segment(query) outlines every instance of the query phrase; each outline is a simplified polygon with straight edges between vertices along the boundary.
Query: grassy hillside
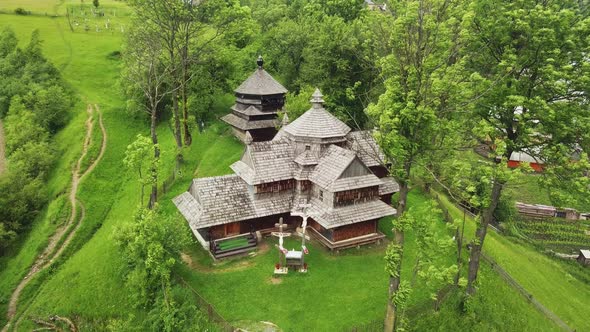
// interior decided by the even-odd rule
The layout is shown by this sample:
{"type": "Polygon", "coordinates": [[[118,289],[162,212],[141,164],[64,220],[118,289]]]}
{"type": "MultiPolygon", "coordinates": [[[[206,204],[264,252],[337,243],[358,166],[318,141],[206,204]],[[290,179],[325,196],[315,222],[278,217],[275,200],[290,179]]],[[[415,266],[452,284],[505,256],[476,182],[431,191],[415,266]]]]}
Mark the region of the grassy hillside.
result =
{"type": "MultiPolygon", "coordinates": [[[[578,267],[570,264],[553,259],[524,244],[517,243],[490,230],[484,244],[484,252],[489,255],[530,293],[547,308],[556,314],[571,327],[577,330],[590,330],[590,322],[585,318],[590,316],[590,297],[586,295],[590,293],[590,284],[572,276],[578,274],[578,267]]],[[[443,196],[440,197],[454,218],[461,219],[464,215],[443,196]]],[[[475,224],[471,217],[467,216],[468,221],[465,228],[465,233],[468,239],[472,238],[475,231],[475,224]]]]}
{"type": "MultiPolygon", "coordinates": [[[[105,156],[93,173],[82,183],[79,195],[86,208],[86,219],[63,259],[53,269],[42,274],[26,288],[19,306],[20,317],[57,314],[75,319],[81,330],[104,330],[112,319],[127,320],[131,315],[141,321],[143,313],[132,309],[123,275],[125,266],[112,240],[112,233],[115,225],[130,219],[138,203],[139,185],[131,174],[124,173],[122,161],[126,147],[138,133],[147,133],[147,124],[126,113],[124,100],[117,86],[120,63],[116,55],[121,43],[121,33],[70,31],[64,17],[0,15],[0,26],[12,26],[24,44],[32,30],[38,28],[44,41],[44,53],[61,69],[65,78],[81,95],[84,102],[77,106],[72,122],[55,138],[58,148],[63,152],[49,183],[52,197],[59,197],[69,186],[70,170],[81,149],[86,103],[97,103],[103,112],[108,135],[108,143],[105,156]]],[[[340,330],[382,319],[384,314],[387,282],[383,264],[383,247],[349,251],[340,256],[331,256],[313,244],[309,260],[311,271],[307,276],[290,275],[279,284],[271,284],[269,271],[275,263],[275,252],[261,253],[257,257],[232,261],[214,267],[196,243],[187,253],[197,265],[178,264],[177,272],[214,304],[225,317],[232,321],[270,320],[287,330],[340,330]]],[[[416,323],[415,330],[437,329],[448,330],[553,330],[553,326],[484,265],[481,275],[480,295],[474,305],[474,315],[461,315],[455,294],[437,314],[430,309],[429,289],[418,283],[411,303],[416,309],[408,314],[416,323]]],[[[224,127],[215,125],[203,133],[195,133],[192,147],[183,151],[185,159],[179,178],[170,191],[161,198],[162,210],[184,226],[184,222],[169,199],[186,189],[193,176],[208,176],[226,174],[230,163],[238,159],[243,147],[225,133],[224,127]]],[[[575,280],[563,291],[558,284],[563,277],[562,266],[542,256],[531,256],[534,262],[528,263],[520,246],[498,238],[486,243],[486,251],[496,250],[505,258],[495,257],[501,264],[514,261],[512,270],[523,264],[526,270],[518,276],[526,280],[526,273],[543,275],[549,278],[545,283],[533,278],[526,288],[543,288],[534,293],[542,301],[552,301],[549,297],[554,288],[565,292],[556,305],[565,306],[562,310],[552,309],[580,329],[588,328],[581,319],[570,316],[578,308],[588,308],[587,298],[580,298],[587,286],[575,280]],[[566,295],[572,297],[567,304],[563,299],[566,295]],[[576,288],[583,290],[576,294],[571,290],[576,288]]],[[[52,221],[60,209],[57,202],[44,211],[18,249],[0,261],[0,310],[5,311],[6,299],[19,279],[25,274],[33,259],[55,227],[52,221]]],[[[168,123],[163,122],[159,128],[164,177],[173,171],[175,150],[168,123]]],[[[404,274],[409,276],[414,258],[412,234],[408,234],[408,244],[404,274]]],[[[49,1],[31,1],[31,8],[53,8],[56,3],[49,1]]],[[[427,198],[413,191],[411,205],[425,204],[427,198]]],[[[0,0],[0,9],[20,4],[25,2],[0,0]]],[[[24,318],[18,330],[30,330],[35,326],[24,318]]],[[[447,232],[442,222],[434,226],[441,232],[447,232]]],[[[455,262],[451,252],[446,258],[446,262],[455,262]]],[[[0,324],[4,323],[4,315],[0,315],[0,324]]],[[[268,240],[267,244],[272,247],[274,241],[268,240]]],[[[55,7],[58,14],[62,7],[55,7]]]]}

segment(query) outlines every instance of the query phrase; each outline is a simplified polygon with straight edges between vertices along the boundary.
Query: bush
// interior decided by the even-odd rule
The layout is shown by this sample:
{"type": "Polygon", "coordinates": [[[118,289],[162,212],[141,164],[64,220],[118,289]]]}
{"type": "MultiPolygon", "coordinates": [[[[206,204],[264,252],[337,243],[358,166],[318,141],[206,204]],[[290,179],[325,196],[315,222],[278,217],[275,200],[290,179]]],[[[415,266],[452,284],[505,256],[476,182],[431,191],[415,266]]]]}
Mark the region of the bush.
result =
{"type": "Polygon", "coordinates": [[[501,197],[497,207],[494,213],[494,217],[496,221],[500,223],[514,221],[517,214],[516,206],[515,205],[515,201],[513,197],[507,193],[504,193],[501,197]]]}
{"type": "Polygon", "coordinates": [[[31,12],[24,9],[20,7],[18,9],[17,7],[14,11],[16,15],[30,15],[31,13],[31,12]]]}

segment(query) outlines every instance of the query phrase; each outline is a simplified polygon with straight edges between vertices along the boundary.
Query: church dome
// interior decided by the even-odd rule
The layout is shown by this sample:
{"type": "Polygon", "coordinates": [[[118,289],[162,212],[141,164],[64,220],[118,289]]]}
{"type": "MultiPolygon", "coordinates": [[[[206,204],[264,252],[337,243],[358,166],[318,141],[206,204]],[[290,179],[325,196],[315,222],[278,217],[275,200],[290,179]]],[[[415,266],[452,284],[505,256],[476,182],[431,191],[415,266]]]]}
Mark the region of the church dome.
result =
{"type": "Polygon", "coordinates": [[[320,138],[322,139],[327,138],[344,137],[352,130],[346,124],[327,111],[323,107],[323,96],[317,88],[311,98],[312,108],[295,120],[286,126],[282,128],[283,131],[294,136],[301,137],[320,138]]]}

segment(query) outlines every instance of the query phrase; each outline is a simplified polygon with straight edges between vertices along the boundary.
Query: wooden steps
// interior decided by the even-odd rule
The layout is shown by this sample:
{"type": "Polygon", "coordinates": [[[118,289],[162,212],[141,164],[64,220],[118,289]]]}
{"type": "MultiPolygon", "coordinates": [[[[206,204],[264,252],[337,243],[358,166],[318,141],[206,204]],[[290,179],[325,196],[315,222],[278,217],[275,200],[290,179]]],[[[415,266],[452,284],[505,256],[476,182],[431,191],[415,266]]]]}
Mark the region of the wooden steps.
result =
{"type": "Polygon", "coordinates": [[[252,232],[247,234],[242,234],[238,236],[211,241],[210,250],[214,257],[217,259],[246,253],[256,248],[258,243],[256,237],[252,232]],[[230,241],[236,243],[227,245],[230,241]],[[223,245],[223,242],[226,242],[226,245],[223,245]]]}

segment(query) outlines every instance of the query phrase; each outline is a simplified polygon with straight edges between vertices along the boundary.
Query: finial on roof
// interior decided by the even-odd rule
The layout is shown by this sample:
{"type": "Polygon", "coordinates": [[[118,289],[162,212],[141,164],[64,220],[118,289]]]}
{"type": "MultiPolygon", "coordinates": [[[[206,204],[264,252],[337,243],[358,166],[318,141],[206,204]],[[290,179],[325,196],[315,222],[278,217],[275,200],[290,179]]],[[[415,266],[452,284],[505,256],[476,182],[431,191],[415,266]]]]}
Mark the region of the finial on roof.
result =
{"type": "Polygon", "coordinates": [[[285,113],[282,119],[282,126],[284,127],[288,125],[289,123],[289,118],[287,114],[288,113],[285,113]]]}
{"type": "Polygon", "coordinates": [[[264,63],[263,59],[261,55],[259,55],[259,57],[257,59],[257,64],[259,69],[262,69],[263,67],[263,63],[264,63]]]}
{"type": "Polygon", "coordinates": [[[253,141],[253,139],[249,131],[246,131],[246,136],[245,134],[244,142],[246,145],[250,145],[253,141]]]}
{"type": "Polygon", "coordinates": [[[310,101],[312,104],[313,108],[322,108],[323,102],[324,104],[323,96],[321,92],[317,87],[316,90],[314,92],[310,101]]]}

